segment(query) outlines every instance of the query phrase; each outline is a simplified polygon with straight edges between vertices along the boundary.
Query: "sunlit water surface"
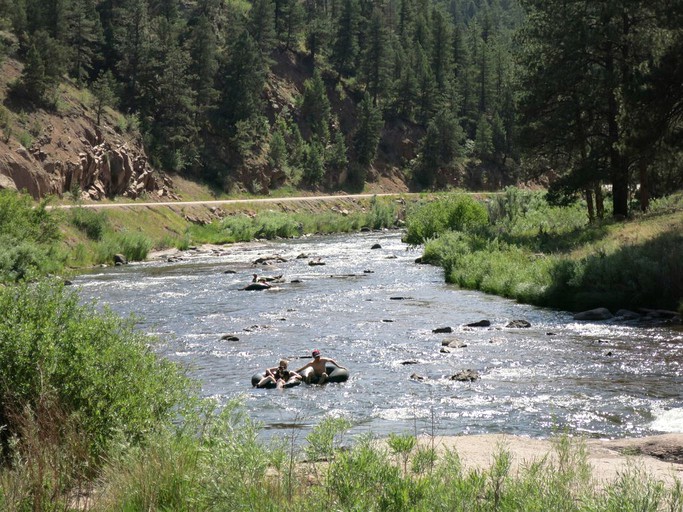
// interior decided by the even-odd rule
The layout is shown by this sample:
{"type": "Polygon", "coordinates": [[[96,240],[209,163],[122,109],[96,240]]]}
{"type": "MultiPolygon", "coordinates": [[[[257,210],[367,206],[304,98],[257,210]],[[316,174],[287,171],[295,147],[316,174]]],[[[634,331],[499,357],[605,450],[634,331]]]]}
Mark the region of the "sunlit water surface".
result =
{"type": "Polygon", "coordinates": [[[223,401],[243,395],[250,416],[264,424],[264,434],[309,428],[326,415],[344,416],[354,423],[353,432],[383,435],[402,432],[450,435],[473,433],[504,433],[546,437],[560,431],[592,437],[638,436],[666,432],[683,432],[683,333],[667,328],[644,327],[615,322],[575,322],[568,313],[537,308],[445,284],[440,268],[413,263],[421,253],[407,248],[398,231],[309,238],[226,246],[213,256],[188,254],[182,262],[132,264],[77,277],[74,282],[85,301],[93,299],[124,315],[133,313],[140,318],[140,328],[161,338],[158,352],[189,367],[190,373],[201,381],[203,395],[223,401]],[[250,384],[251,375],[286,356],[294,369],[306,363],[313,348],[349,367],[352,375],[347,383],[276,390],[253,389],[250,384]],[[254,272],[264,275],[283,275],[286,282],[266,291],[242,291],[254,272]],[[469,384],[448,379],[463,369],[475,369],[482,378],[469,384]],[[443,340],[458,339],[468,346],[441,354],[443,340]],[[255,259],[279,255],[287,261],[268,266],[254,265],[255,259]],[[506,328],[508,321],[525,318],[532,326],[526,329],[506,328]],[[490,319],[490,328],[466,328],[465,324],[490,319]],[[452,327],[451,334],[434,334],[434,328],[452,327]],[[310,266],[309,261],[319,257],[326,265],[310,266]],[[222,339],[227,333],[239,337],[237,342],[222,339]],[[422,382],[410,378],[413,373],[427,378],[422,382]]]}

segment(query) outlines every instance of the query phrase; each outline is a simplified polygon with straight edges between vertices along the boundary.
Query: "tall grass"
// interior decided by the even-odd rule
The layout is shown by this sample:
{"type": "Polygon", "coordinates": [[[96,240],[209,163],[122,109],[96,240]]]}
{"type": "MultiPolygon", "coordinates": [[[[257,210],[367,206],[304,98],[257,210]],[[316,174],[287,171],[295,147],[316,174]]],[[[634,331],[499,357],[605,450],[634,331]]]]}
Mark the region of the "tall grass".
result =
{"type": "Polygon", "coordinates": [[[496,511],[500,512],[537,511],[597,512],[623,510],[679,510],[683,494],[680,480],[669,486],[634,469],[623,472],[614,482],[595,482],[584,445],[581,441],[558,436],[551,451],[545,457],[532,461],[516,461],[504,444],[497,446],[490,466],[466,469],[456,450],[445,449],[438,455],[409,435],[393,436],[384,444],[367,435],[357,439],[351,448],[342,448],[335,440],[341,440],[348,425],[342,420],[327,418],[314,429],[298,452],[289,454],[283,447],[285,443],[265,445],[257,441],[258,427],[245,417],[238,402],[232,401],[221,414],[206,416],[202,427],[154,437],[149,443],[112,460],[102,473],[92,510],[219,510],[296,511],[319,509],[350,511],[496,511]],[[287,470],[290,456],[295,464],[293,473],[287,470]],[[431,464],[420,464],[423,459],[429,459],[431,464]]]}
{"type": "Polygon", "coordinates": [[[243,215],[233,215],[207,225],[192,225],[189,230],[189,237],[195,243],[211,243],[220,244],[249,241],[259,239],[293,238],[307,234],[327,234],[357,231],[364,228],[377,229],[396,227],[398,220],[398,209],[396,205],[374,197],[368,211],[347,212],[340,210],[331,210],[315,213],[285,213],[270,211],[251,216],[243,215]]]}
{"type": "MultiPolygon", "coordinates": [[[[624,241],[610,234],[620,228],[606,224],[588,226],[581,206],[558,207],[547,204],[540,193],[508,189],[505,193],[491,200],[488,205],[488,224],[454,226],[446,220],[455,200],[451,198],[420,206],[408,213],[406,241],[424,244],[423,260],[443,266],[447,281],[465,288],[476,289],[528,303],[571,310],[578,310],[601,306],[613,309],[646,307],[672,309],[683,309],[683,273],[678,262],[683,261],[683,233],[675,227],[658,235],[644,236],[642,241],[624,241]]],[[[670,198],[655,205],[656,214],[674,211],[681,202],[670,198]]]]}

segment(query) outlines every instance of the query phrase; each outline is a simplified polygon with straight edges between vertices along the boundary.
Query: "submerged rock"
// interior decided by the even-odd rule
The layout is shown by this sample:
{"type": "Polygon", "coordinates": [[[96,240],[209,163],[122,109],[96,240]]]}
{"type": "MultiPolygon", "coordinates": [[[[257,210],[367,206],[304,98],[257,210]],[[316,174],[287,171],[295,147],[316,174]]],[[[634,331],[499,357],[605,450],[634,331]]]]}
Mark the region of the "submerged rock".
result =
{"type": "Polygon", "coordinates": [[[610,311],[606,308],[596,308],[594,309],[585,311],[577,313],[573,316],[574,320],[580,320],[584,321],[591,320],[607,320],[613,318],[613,316],[610,311]]]}

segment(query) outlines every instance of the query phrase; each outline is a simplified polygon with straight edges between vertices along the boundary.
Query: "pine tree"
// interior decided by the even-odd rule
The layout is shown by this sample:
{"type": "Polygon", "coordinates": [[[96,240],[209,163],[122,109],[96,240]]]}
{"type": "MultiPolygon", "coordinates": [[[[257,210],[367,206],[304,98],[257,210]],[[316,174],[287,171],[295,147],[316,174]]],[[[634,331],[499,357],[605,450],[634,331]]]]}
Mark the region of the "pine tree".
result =
{"type": "Polygon", "coordinates": [[[217,88],[220,95],[216,112],[220,130],[226,130],[229,136],[234,135],[237,123],[261,115],[263,110],[261,95],[265,82],[265,72],[259,50],[254,40],[246,30],[242,30],[239,34],[231,47],[231,51],[226,53],[221,64],[217,77],[217,88]]]}
{"type": "Polygon", "coordinates": [[[320,142],[313,140],[308,144],[304,167],[304,178],[310,185],[315,186],[320,184],[325,173],[325,165],[324,167],[325,158],[324,154],[325,152],[324,147],[320,142]]]}
{"type": "MultiPolygon", "coordinates": [[[[191,58],[189,71],[193,84],[193,89],[196,94],[197,114],[204,118],[210,108],[218,98],[218,92],[214,86],[216,75],[218,68],[217,45],[213,27],[208,18],[205,14],[200,14],[190,31],[189,49],[191,58]]],[[[197,126],[202,125],[204,121],[199,121],[197,126]]]]}
{"type": "Polygon", "coordinates": [[[462,143],[463,137],[463,131],[454,116],[445,109],[436,114],[429,124],[424,138],[421,143],[420,157],[416,169],[415,178],[421,186],[429,188],[435,185],[443,185],[440,181],[445,179],[453,169],[457,158],[463,155],[462,143]]]}
{"type": "Polygon", "coordinates": [[[356,62],[359,52],[359,47],[358,34],[360,19],[360,9],[358,4],[358,0],[343,0],[342,9],[340,16],[337,22],[337,29],[332,49],[332,60],[335,64],[338,71],[341,75],[351,76],[355,74],[356,66],[356,62]]]}
{"type": "Polygon", "coordinates": [[[116,93],[115,95],[116,84],[115,79],[111,71],[107,71],[100,74],[90,87],[95,98],[96,122],[99,125],[105,107],[110,107],[115,105],[116,93]]]}
{"type": "Polygon", "coordinates": [[[69,27],[67,41],[69,43],[70,57],[69,70],[72,77],[81,82],[87,81],[91,77],[97,62],[101,58],[100,51],[103,40],[103,33],[98,12],[94,0],[72,0],[67,14],[67,18],[69,27]]]}
{"type": "Polygon", "coordinates": [[[348,166],[348,162],[347,149],[343,133],[340,131],[336,131],[333,145],[327,156],[327,167],[333,171],[338,172],[344,171],[348,166]]]}
{"type": "Polygon", "coordinates": [[[276,10],[276,16],[275,20],[276,26],[276,32],[279,40],[283,45],[286,50],[290,50],[296,47],[296,43],[300,35],[303,25],[304,15],[302,7],[298,0],[278,0],[276,10]]]}
{"type": "Polygon", "coordinates": [[[305,0],[304,5],[304,10],[306,19],[305,24],[305,35],[306,45],[310,54],[311,60],[315,63],[321,53],[327,53],[328,41],[332,26],[326,9],[325,0],[305,0]]]}
{"type": "Polygon", "coordinates": [[[28,98],[33,101],[40,102],[44,101],[49,87],[49,81],[46,76],[43,59],[38,49],[35,44],[31,44],[27,56],[26,63],[23,70],[21,78],[21,87],[28,98]]]}
{"type": "Polygon", "coordinates": [[[358,117],[357,130],[354,135],[353,142],[355,157],[349,177],[350,184],[355,187],[362,187],[366,178],[367,172],[375,158],[377,148],[379,143],[383,122],[381,112],[374,104],[369,94],[366,92],[358,108],[358,117]]]}
{"type": "Polygon", "coordinates": [[[146,0],[124,0],[124,4],[114,10],[116,20],[112,23],[114,28],[114,46],[119,57],[116,63],[116,69],[123,84],[122,105],[125,110],[137,111],[141,108],[140,101],[143,93],[142,88],[142,77],[149,65],[151,40],[150,27],[146,0]]]}
{"type": "Polygon", "coordinates": [[[370,20],[367,35],[366,45],[362,52],[361,63],[363,78],[366,88],[376,104],[382,93],[386,92],[390,81],[389,72],[389,63],[391,62],[390,47],[388,39],[388,35],[382,19],[382,14],[379,9],[375,9],[370,20]]]}
{"type": "Polygon", "coordinates": [[[154,85],[152,96],[152,115],[154,122],[150,130],[152,136],[154,153],[163,168],[178,171],[184,170],[193,158],[195,153],[194,142],[195,137],[194,112],[194,92],[191,87],[190,78],[187,72],[189,65],[189,56],[177,43],[168,48],[164,55],[158,79],[154,85]]]}
{"type": "Polygon", "coordinates": [[[255,0],[252,5],[249,15],[248,25],[250,34],[256,43],[265,61],[268,61],[270,53],[275,47],[277,39],[275,29],[275,5],[273,0],[255,0]]]}
{"type": "Polygon", "coordinates": [[[330,104],[323,79],[319,70],[316,69],[311,79],[307,80],[304,84],[304,90],[301,111],[303,120],[308,123],[313,137],[325,145],[329,138],[330,104]]]}
{"type": "Polygon", "coordinates": [[[474,148],[477,155],[480,158],[485,161],[493,159],[494,148],[493,137],[493,131],[490,123],[486,116],[482,115],[477,126],[474,148]]]}

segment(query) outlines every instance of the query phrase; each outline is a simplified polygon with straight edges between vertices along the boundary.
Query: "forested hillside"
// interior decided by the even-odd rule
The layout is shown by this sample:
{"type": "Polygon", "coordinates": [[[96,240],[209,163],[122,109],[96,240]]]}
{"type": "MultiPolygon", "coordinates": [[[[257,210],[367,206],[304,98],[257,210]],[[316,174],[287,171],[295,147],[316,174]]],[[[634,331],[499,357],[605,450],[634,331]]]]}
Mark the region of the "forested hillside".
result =
{"type": "Polygon", "coordinates": [[[663,194],[683,183],[681,160],[683,72],[683,7],[677,2],[614,1],[458,0],[195,0],[0,0],[3,53],[24,62],[23,72],[12,87],[5,104],[56,108],[58,84],[66,78],[93,92],[97,112],[110,105],[125,113],[129,124],[140,128],[152,166],[208,181],[228,190],[238,188],[261,193],[280,187],[358,190],[381,174],[396,176],[415,190],[456,186],[490,190],[530,177],[552,177],[552,190],[558,201],[585,196],[591,217],[603,215],[603,195],[614,190],[613,213],[626,216],[636,196],[644,208],[650,195],[663,194]]]}

